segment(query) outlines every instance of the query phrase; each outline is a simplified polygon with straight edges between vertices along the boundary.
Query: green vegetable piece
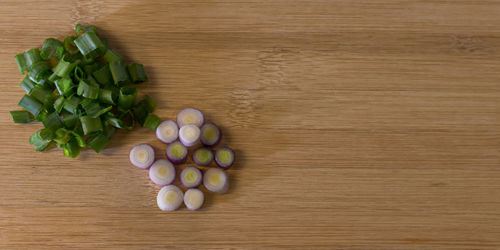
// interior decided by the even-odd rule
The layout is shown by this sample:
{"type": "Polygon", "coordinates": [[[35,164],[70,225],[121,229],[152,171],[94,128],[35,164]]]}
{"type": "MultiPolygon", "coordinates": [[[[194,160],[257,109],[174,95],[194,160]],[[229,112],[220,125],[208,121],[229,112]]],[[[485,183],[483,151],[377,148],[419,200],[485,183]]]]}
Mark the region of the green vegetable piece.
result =
{"type": "Polygon", "coordinates": [[[99,94],[99,98],[98,98],[100,102],[106,103],[112,105],[114,105],[115,104],[116,94],[113,90],[107,89],[101,89],[99,94]]]}
{"type": "Polygon", "coordinates": [[[79,119],[78,115],[70,113],[64,110],[62,112],[64,126],[69,129],[70,129],[74,128],[79,121],[79,119]]]}
{"type": "Polygon", "coordinates": [[[64,46],[62,42],[54,38],[47,38],[44,42],[42,46],[42,51],[41,49],[40,55],[42,58],[46,60],[50,58],[61,58],[64,52],[64,46]]]}
{"type": "Polygon", "coordinates": [[[56,130],[54,139],[53,139],[56,143],[61,144],[66,144],[72,137],[72,131],[64,128],[60,128],[56,130]]]}
{"type": "Polygon", "coordinates": [[[85,81],[81,80],[78,86],[77,93],[78,95],[91,99],[97,99],[99,96],[99,85],[95,83],[93,83],[88,80],[85,81]]]}
{"type": "Polygon", "coordinates": [[[129,77],[126,69],[122,61],[114,61],[110,63],[109,64],[109,65],[111,73],[114,83],[118,86],[122,86],[128,83],[129,81],[129,77]]]}
{"type": "Polygon", "coordinates": [[[96,35],[98,34],[96,26],[92,25],[86,26],[80,24],[76,24],[75,28],[75,32],[77,36],[80,36],[82,32],[87,32],[91,31],[95,33],[96,35]]]}
{"type": "Polygon", "coordinates": [[[25,77],[21,83],[20,84],[23,89],[24,89],[27,94],[30,94],[32,90],[36,85],[36,83],[31,80],[30,80],[28,76],[25,76],[25,77]]]}
{"type": "Polygon", "coordinates": [[[67,157],[74,158],[78,156],[80,152],[80,146],[78,142],[75,138],[71,138],[68,142],[62,146],[64,154],[67,157]]]}
{"type": "Polygon", "coordinates": [[[103,107],[96,102],[91,102],[84,106],[82,105],[86,112],[89,117],[95,118],[106,113],[112,109],[112,106],[104,107],[103,107]]]}
{"type": "Polygon", "coordinates": [[[53,132],[49,129],[44,128],[38,131],[30,137],[29,142],[31,144],[35,146],[35,150],[38,151],[43,151],[49,144],[53,138],[53,132]]]}
{"type": "Polygon", "coordinates": [[[146,75],[142,64],[134,63],[130,63],[132,64],[127,65],[127,69],[131,79],[133,83],[140,83],[144,82],[148,80],[147,75],[146,75]]]}
{"type": "Polygon", "coordinates": [[[156,129],[161,122],[161,120],[158,116],[151,113],[149,113],[145,120],[143,127],[147,127],[153,130],[157,130],[156,129]]]}
{"type": "Polygon", "coordinates": [[[65,102],[63,106],[64,110],[65,110],[73,114],[76,114],[78,107],[81,101],[81,98],[75,95],[71,96],[65,101],[65,102]]]}
{"type": "Polygon", "coordinates": [[[137,93],[137,89],[135,88],[127,88],[125,87],[120,89],[118,100],[118,107],[122,110],[127,110],[131,108],[134,104],[136,100],[137,93]]]}
{"type": "Polygon", "coordinates": [[[72,63],[64,56],[63,56],[56,66],[53,69],[53,71],[57,76],[62,77],[69,77],[71,72],[73,71],[75,67],[79,62],[79,61],[72,63]]]}
{"type": "Polygon", "coordinates": [[[87,140],[87,145],[97,153],[98,153],[104,149],[109,143],[110,142],[108,137],[103,133],[99,133],[91,137],[87,140]]]}
{"type": "Polygon", "coordinates": [[[54,113],[50,113],[42,122],[45,127],[53,131],[55,131],[58,129],[63,127],[64,125],[58,113],[56,112],[52,112],[54,113]]]}
{"type": "Polygon", "coordinates": [[[21,53],[15,56],[15,59],[19,69],[20,73],[23,74],[28,71],[30,70],[32,65],[37,62],[42,61],[39,50],[38,48],[34,48],[22,53],[21,53]]]}
{"type": "Polygon", "coordinates": [[[24,110],[20,110],[22,111],[10,111],[11,116],[15,124],[16,123],[29,123],[33,121],[33,119],[30,114],[30,113],[24,110]]]}
{"type": "Polygon", "coordinates": [[[18,105],[26,110],[35,116],[37,116],[41,111],[43,106],[42,103],[33,97],[26,95],[23,96],[23,97],[18,104],[18,105]]]}
{"type": "Polygon", "coordinates": [[[62,110],[64,105],[65,100],[64,95],[63,97],[62,95],[58,97],[54,103],[54,105],[53,105],[55,110],[58,114],[61,113],[62,110]]]}
{"type": "Polygon", "coordinates": [[[43,61],[39,61],[32,64],[30,69],[28,73],[31,79],[37,82],[39,82],[44,79],[48,78],[52,73],[51,69],[47,62],[43,61]]]}
{"type": "Polygon", "coordinates": [[[74,42],[74,40],[77,38],[73,36],[69,36],[64,39],[64,50],[68,52],[70,55],[74,55],[78,53],[79,51],[79,50],[76,46],[74,42]]]}
{"type": "Polygon", "coordinates": [[[57,80],[55,83],[56,88],[60,95],[67,96],[69,96],[73,94],[76,86],[71,79],[66,77],[67,78],[62,78],[57,80]]]}
{"type": "Polygon", "coordinates": [[[48,104],[48,103],[52,97],[51,94],[51,90],[47,89],[42,86],[38,85],[36,85],[32,90],[30,96],[33,97],[39,101],[44,104],[48,104]]]}
{"type": "Polygon", "coordinates": [[[85,56],[87,58],[92,59],[102,54],[105,50],[105,46],[94,31],[87,31],[74,40],[74,42],[76,46],[79,50],[81,54],[85,56]]]}
{"type": "Polygon", "coordinates": [[[80,122],[81,122],[84,135],[87,135],[93,132],[100,131],[102,131],[103,130],[102,123],[100,119],[101,118],[93,118],[89,116],[81,116],[80,118],[80,122]]]}
{"type": "Polygon", "coordinates": [[[104,66],[97,70],[92,73],[93,77],[97,80],[97,82],[103,85],[108,85],[112,83],[113,81],[111,73],[108,64],[104,65],[104,66]]]}
{"type": "Polygon", "coordinates": [[[116,61],[122,61],[123,59],[124,58],[115,51],[110,49],[108,49],[104,55],[103,58],[109,63],[116,61]]]}

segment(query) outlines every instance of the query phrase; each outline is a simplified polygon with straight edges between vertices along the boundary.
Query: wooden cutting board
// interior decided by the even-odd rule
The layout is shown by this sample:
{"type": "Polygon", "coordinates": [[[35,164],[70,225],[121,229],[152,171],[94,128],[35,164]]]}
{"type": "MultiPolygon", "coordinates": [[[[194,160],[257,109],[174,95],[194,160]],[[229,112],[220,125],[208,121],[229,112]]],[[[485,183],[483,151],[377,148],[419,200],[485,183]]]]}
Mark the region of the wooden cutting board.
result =
{"type": "Polygon", "coordinates": [[[0,1],[0,132],[2,161],[0,165],[0,249],[68,248],[201,249],[238,248],[247,249],[500,249],[500,1],[394,1],[390,0],[338,1],[97,1],[50,1],[0,1]],[[147,172],[130,166],[128,152],[137,143],[151,143],[161,159],[166,146],[157,141],[153,132],[143,128],[117,135],[110,146],[100,154],[85,150],[77,159],[66,159],[58,149],[44,153],[35,153],[27,138],[42,126],[13,124],[7,111],[18,109],[17,103],[23,94],[14,55],[40,45],[46,37],[62,38],[72,33],[75,23],[96,24],[113,47],[128,60],[145,64],[150,81],[139,88],[140,93],[150,95],[159,102],[158,116],[171,120],[184,107],[197,107],[224,130],[224,143],[236,149],[237,163],[229,172],[231,187],[226,195],[209,195],[202,211],[192,212],[184,208],[170,214],[157,209],[156,196],[159,188],[150,182],[147,172]]]}

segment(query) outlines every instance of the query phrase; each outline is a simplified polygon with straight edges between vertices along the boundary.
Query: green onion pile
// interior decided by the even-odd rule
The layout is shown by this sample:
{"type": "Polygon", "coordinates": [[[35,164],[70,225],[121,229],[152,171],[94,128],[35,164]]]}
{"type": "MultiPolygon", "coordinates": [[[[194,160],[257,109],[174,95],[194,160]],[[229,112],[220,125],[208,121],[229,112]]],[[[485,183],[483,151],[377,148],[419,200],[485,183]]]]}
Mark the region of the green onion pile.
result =
{"type": "Polygon", "coordinates": [[[45,39],[41,49],[35,48],[14,56],[21,74],[28,73],[22,81],[21,86],[26,92],[18,104],[24,110],[10,111],[14,123],[29,123],[35,121],[41,121],[45,127],[31,136],[29,142],[35,146],[36,151],[45,151],[53,141],[57,147],[62,148],[65,156],[73,158],[78,156],[82,148],[89,147],[98,153],[108,145],[116,129],[133,130],[136,121],[142,126],[155,130],[161,121],[159,117],[152,113],[158,104],[148,96],[136,103],[137,90],[129,84],[138,84],[148,80],[142,64],[134,63],[125,64],[122,57],[115,51],[111,50],[104,38],[99,37],[95,26],[85,26],[77,24],[75,29],[76,36],[67,36],[63,42],[53,38],[45,39]]]}

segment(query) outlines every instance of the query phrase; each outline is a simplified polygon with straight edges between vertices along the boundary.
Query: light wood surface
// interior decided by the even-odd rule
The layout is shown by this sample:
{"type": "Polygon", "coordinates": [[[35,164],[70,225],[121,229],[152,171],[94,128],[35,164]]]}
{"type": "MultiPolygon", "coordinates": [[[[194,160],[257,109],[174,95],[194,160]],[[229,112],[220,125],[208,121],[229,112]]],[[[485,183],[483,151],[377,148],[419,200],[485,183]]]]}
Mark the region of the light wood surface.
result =
{"type": "Polygon", "coordinates": [[[394,1],[390,0],[338,1],[121,1],[0,1],[0,132],[2,161],[0,165],[0,249],[62,248],[109,249],[197,248],[202,249],[234,248],[251,249],[500,249],[500,1],[394,1]],[[222,125],[225,143],[235,148],[238,160],[229,173],[231,184],[229,194],[210,195],[202,211],[192,212],[184,208],[172,213],[159,211],[156,204],[157,187],[150,182],[147,173],[131,166],[128,160],[129,150],[138,143],[152,143],[161,158],[166,147],[156,140],[153,132],[143,129],[119,134],[101,155],[87,150],[77,159],[65,159],[59,150],[38,154],[28,143],[29,136],[42,126],[13,124],[7,111],[16,109],[23,92],[19,85],[21,78],[14,60],[15,54],[40,45],[46,37],[62,38],[70,33],[78,22],[97,25],[113,47],[130,61],[143,63],[151,81],[140,87],[140,93],[152,95],[160,103],[157,115],[170,120],[183,107],[196,107],[204,111],[209,120],[222,125]]]}

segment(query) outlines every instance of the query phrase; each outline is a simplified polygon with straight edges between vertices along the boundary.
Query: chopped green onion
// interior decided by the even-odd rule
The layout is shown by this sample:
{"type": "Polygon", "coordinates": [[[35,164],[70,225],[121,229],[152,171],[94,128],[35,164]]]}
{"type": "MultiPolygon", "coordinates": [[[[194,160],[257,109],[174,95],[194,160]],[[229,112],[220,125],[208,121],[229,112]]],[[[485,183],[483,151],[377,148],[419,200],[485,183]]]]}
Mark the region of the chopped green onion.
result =
{"type": "Polygon", "coordinates": [[[62,55],[64,51],[64,46],[62,42],[54,38],[47,38],[44,42],[42,46],[42,51],[41,49],[40,55],[42,58],[46,60],[50,58],[61,58],[62,55]]]}
{"type": "Polygon", "coordinates": [[[74,87],[75,89],[76,85],[74,85],[72,80],[70,79],[72,78],[60,78],[62,79],[58,79],[55,83],[57,89],[60,95],[68,96],[74,93],[74,87]]]}
{"type": "Polygon", "coordinates": [[[29,143],[35,146],[35,150],[38,151],[43,151],[49,144],[53,138],[53,132],[49,129],[44,128],[38,131],[30,137],[29,143]]]}
{"type": "Polygon", "coordinates": [[[80,146],[78,142],[75,138],[71,138],[73,139],[70,139],[68,143],[67,143],[62,146],[64,154],[67,157],[74,158],[78,156],[80,152],[80,146]]]}
{"type": "Polygon", "coordinates": [[[113,90],[107,89],[101,89],[99,94],[99,98],[98,98],[101,102],[113,105],[115,104],[114,100],[116,99],[116,94],[113,90]]]}
{"type": "Polygon", "coordinates": [[[26,95],[25,94],[18,104],[21,107],[25,109],[29,112],[35,116],[37,116],[40,112],[43,106],[42,103],[33,97],[26,95]]]}
{"type": "Polygon", "coordinates": [[[33,121],[33,119],[30,114],[30,113],[24,110],[20,110],[22,111],[10,111],[10,113],[15,124],[16,123],[29,123],[33,121]]]}
{"type": "Polygon", "coordinates": [[[55,131],[58,129],[63,127],[64,125],[58,113],[56,112],[52,112],[54,113],[49,114],[42,122],[46,129],[47,128],[53,130],[51,131],[55,131]]]}
{"type": "Polygon", "coordinates": [[[19,69],[20,73],[23,74],[31,69],[31,67],[33,64],[42,60],[40,54],[39,50],[38,48],[34,48],[22,53],[21,53],[15,56],[15,59],[19,69]]]}
{"type": "Polygon", "coordinates": [[[104,55],[103,58],[109,63],[116,61],[122,61],[123,59],[124,58],[115,51],[110,49],[108,49],[104,55]]]}
{"type": "Polygon", "coordinates": [[[96,57],[103,53],[105,49],[105,45],[102,42],[97,35],[95,31],[87,31],[74,40],[75,45],[77,46],[80,52],[83,55],[87,58],[91,59],[96,57]]]}
{"type": "Polygon", "coordinates": [[[134,63],[130,63],[132,64],[127,65],[127,69],[131,79],[133,83],[139,83],[144,82],[148,80],[147,75],[146,75],[142,64],[134,63]]]}
{"type": "Polygon", "coordinates": [[[63,56],[56,66],[53,69],[53,71],[57,76],[62,77],[69,77],[71,72],[73,71],[75,67],[79,62],[79,61],[72,63],[69,61],[64,60],[66,59],[65,56],[63,56]]]}
{"type": "Polygon", "coordinates": [[[32,80],[39,82],[43,79],[47,78],[48,77],[52,74],[51,69],[47,62],[43,61],[38,61],[31,65],[31,67],[29,71],[29,74],[32,80]]]}
{"type": "Polygon", "coordinates": [[[67,51],[70,55],[74,55],[78,53],[79,51],[74,42],[75,39],[77,39],[73,36],[69,36],[64,39],[64,47],[65,51],[67,51]]]}
{"type": "Polygon", "coordinates": [[[157,130],[156,129],[161,122],[161,120],[158,116],[151,113],[149,113],[145,120],[143,127],[147,127],[153,130],[157,130]]]}
{"type": "Polygon", "coordinates": [[[131,108],[134,104],[136,100],[137,93],[137,89],[135,88],[127,88],[125,87],[120,89],[118,100],[118,107],[123,110],[127,110],[131,108]]]}
{"type": "Polygon", "coordinates": [[[78,143],[79,146],[82,147],[86,147],[86,143],[82,135],[74,131],[71,131],[72,134],[78,143]]]}
{"type": "Polygon", "coordinates": [[[148,96],[135,105],[138,89],[125,86],[130,83],[139,83],[147,80],[143,65],[136,63],[125,64],[121,55],[114,50],[110,49],[106,39],[99,37],[95,26],[85,26],[78,24],[75,28],[76,36],[67,36],[63,42],[53,38],[44,39],[41,51],[36,47],[15,56],[16,62],[21,73],[29,72],[20,84],[26,93],[20,101],[18,105],[25,110],[10,111],[14,123],[28,123],[35,120],[42,122],[45,128],[31,136],[30,141],[38,151],[46,150],[52,141],[63,150],[66,157],[75,157],[79,155],[81,148],[89,147],[98,152],[104,149],[117,129],[132,130],[137,122],[153,129],[159,125],[160,118],[152,113],[158,104],[148,96]]]}
{"type": "Polygon", "coordinates": [[[80,105],[81,99],[81,98],[75,95],[71,96],[65,101],[63,108],[65,108],[63,109],[73,114],[76,114],[79,103],[80,105]]]}
{"type": "Polygon", "coordinates": [[[62,77],[59,77],[55,72],[51,74],[48,78],[48,82],[54,83],[62,77]]]}
{"type": "Polygon", "coordinates": [[[48,113],[47,109],[42,109],[39,113],[39,114],[35,116],[35,118],[36,120],[41,122],[42,121],[48,116],[49,112],[48,113]]]}
{"type": "Polygon", "coordinates": [[[98,34],[96,26],[92,25],[86,26],[79,24],[78,23],[75,27],[75,32],[77,36],[80,36],[80,33],[83,32],[87,32],[91,31],[95,33],[96,35],[98,34]]]}
{"type": "Polygon", "coordinates": [[[112,106],[106,107],[105,108],[101,107],[98,102],[89,102],[88,104],[84,105],[82,104],[83,107],[86,111],[87,115],[93,118],[99,117],[100,115],[104,114],[112,109],[112,106]]]}
{"type": "Polygon", "coordinates": [[[95,63],[91,63],[83,66],[83,69],[85,73],[89,76],[91,76],[93,72],[100,68],[102,66],[97,62],[93,62],[95,63]]]}
{"type": "Polygon", "coordinates": [[[64,104],[65,100],[64,95],[63,97],[62,95],[58,97],[54,103],[54,108],[58,114],[59,113],[62,111],[64,104]]]}
{"type": "Polygon", "coordinates": [[[110,142],[108,137],[103,133],[99,133],[91,137],[87,140],[87,145],[96,152],[98,153],[104,149],[109,143],[110,142]]]}
{"type": "Polygon", "coordinates": [[[76,126],[74,125],[76,125],[78,121],[79,123],[79,119],[78,115],[70,113],[66,111],[62,111],[63,119],[64,126],[67,128],[72,128],[76,126]]]}
{"type": "Polygon", "coordinates": [[[109,64],[109,65],[112,77],[114,82],[116,86],[121,86],[129,82],[129,77],[125,67],[122,61],[114,61],[110,63],[109,64]]]}
{"type": "Polygon", "coordinates": [[[84,97],[91,99],[97,99],[99,95],[99,86],[96,84],[89,81],[85,82],[87,81],[80,80],[77,91],[77,94],[84,97]]]}
{"type": "Polygon", "coordinates": [[[44,104],[47,104],[51,98],[51,91],[47,89],[42,86],[38,85],[36,85],[32,90],[30,96],[36,98],[36,99],[44,104]]]}
{"type": "Polygon", "coordinates": [[[28,76],[25,76],[25,77],[21,83],[20,84],[23,89],[24,89],[27,94],[30,94],[32,90],[36,85],[36,83],[30,80],[28,76]]]}
{"type": "Polygon", "coordinates": [[[143,99],[136,105],[144,105],[145,109],[146,107],[147,112],[152,113],[156,108],[158,104],[157,103],[157,102],[152,99],[149,95],[145,95],[143,99]]]}
{"type": "MultiPolygon", "coordinates": [[[[114,127],[122,129],[131,130],[132,130],[134,126],[133,122],[132,125],[131,126],[127,126],[125,123],[125,122],[118,118],[112,117],[106,117],[106,123],[114,127]]],[[[133,121],[133,119],[131,120],[133,121]]]]}
{"type": "Polygon", "coordinates": [[[86,75],[84,71],[80,68],[82,67],[76,66],[74,70],[74,74],[75,78],[79,81],[84,80],[86,79],[86,75]]]}
{"type": "Polygon", "coordinates": [[[64,128],[60,128],[56,130],[54,139],[53,139],[56,143],[63,144],[67,143],[72,137],[72,131],[64,128]]]}
{"type": "Polygon", "coordinates": [[[81,116],[80,118],[80,122],[81,122],[84,135],[87,135],[93,132],[100,131],[102,131],[103,130],[102,125],[100,118],[93,118],[89,116],[81,116]]]}
{"type": "Polygon", "coordinates": [[[100,84],[105,85],[111,84],[113,80],[112,77],[108,64],[104,65],[104,66],[97,70],[92,73],[93,76],[100,84]]]}

